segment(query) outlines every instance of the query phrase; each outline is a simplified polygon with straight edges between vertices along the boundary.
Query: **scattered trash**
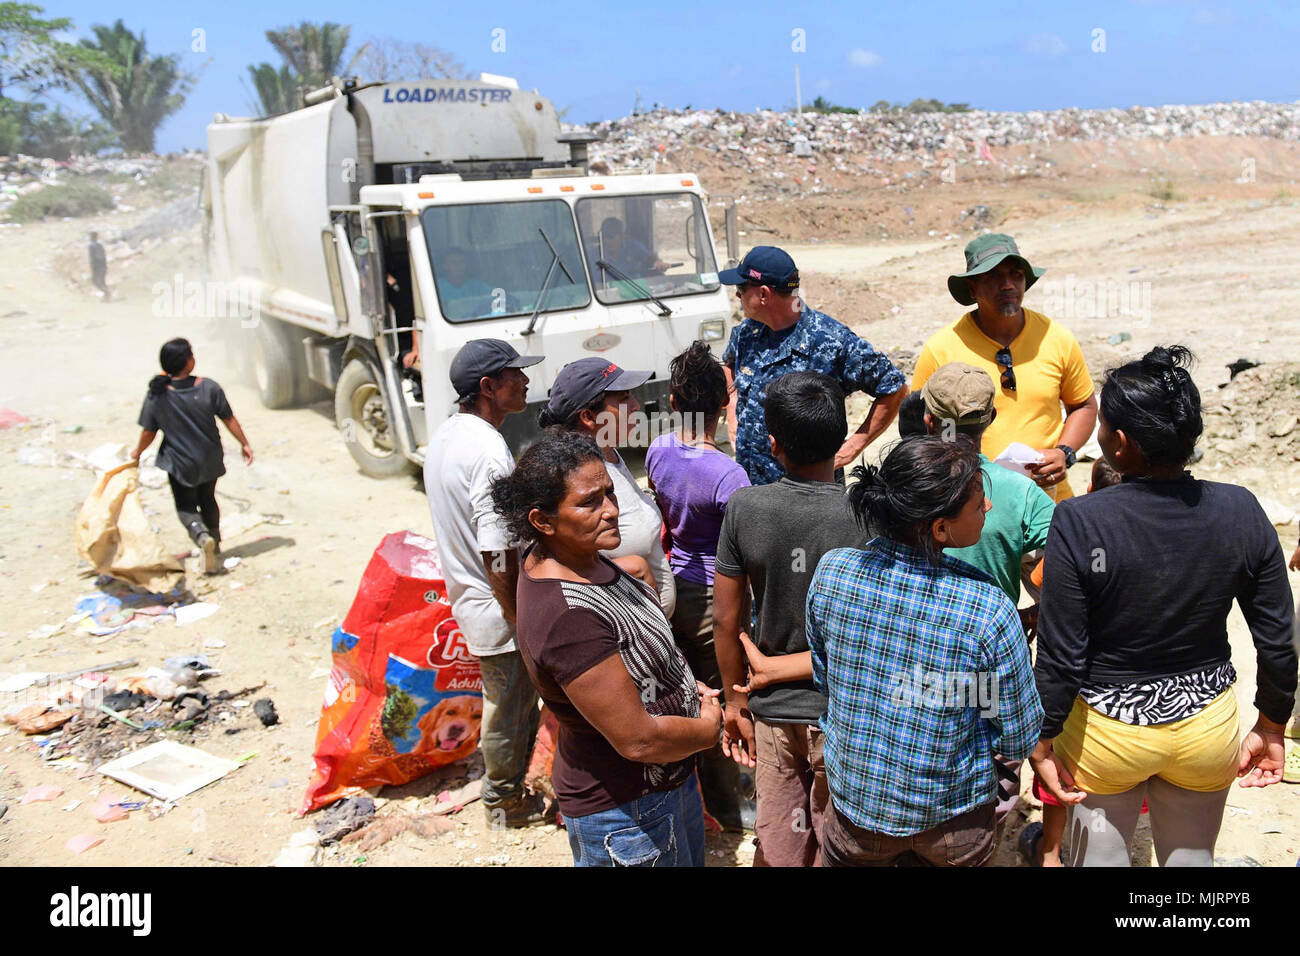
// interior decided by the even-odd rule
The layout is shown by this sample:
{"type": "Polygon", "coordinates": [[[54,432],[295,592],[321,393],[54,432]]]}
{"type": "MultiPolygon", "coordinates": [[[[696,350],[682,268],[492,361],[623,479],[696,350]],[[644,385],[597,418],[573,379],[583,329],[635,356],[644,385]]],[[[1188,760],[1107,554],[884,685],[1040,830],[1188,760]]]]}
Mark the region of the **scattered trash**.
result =
{"type": "Polygon", "coordinates": [[[208,638],[203,641],[203,647],[210,649],[220,649],[226,647],[227,645],[225,641],[217,638],[208,638]]]}
{"type": "Polygon", "coordinates": [[[375,800],[369,797],[350,797],[339,801],[328,808],[314,824],[322,847],[336,843],[348,834],[370,823],[375,815],[375,800]]]}
{"type": "Polygon", "coordinates": [[[146,696],[127,690],[123,690],[106,695],[103,700],[103,705],[111,710],[120,712],[133,709],[142,705],[146,701],[146,696]]]}
{"type": "Polygon", "coordinates": [[[60,808],[65,812],[71,812],[76,810],[81,805],[82,801],[78,799],[76,799],[60,808]]]}
{"type": "Polygon", "coordinates": [[[7,408],[0,408],[0,431],[16,425],[30,423],[28,419],[17,412],[7,408]]]}
{"type": "Polygon", "coordinates": [[[237,556],[233,556],[223,559],[223,568],[226,570],[232,570],[240,565],[241,559],[237,556]]]}
{"type": "Polygon", "coordinates": [[[57,624],[51,624],[41,625],[29,631],[27,637],[33,640],[42,640],[47,639],[62,630],[64,624],[61,622],[57,624]]]}
{"type": "Polygon", "coordinates": [[[305,829],[293,834],[270,865],[274,867],[300,867],[315,866],[319,850],[317,833],[311,829],[305,829]]]}
{"type": "Polygon", "coordinates": [[[1248,359],[1240,358],[1226,366],[1230,372],[1230,380],[1236,378],[1238,374],[1244,371],[1255,368],[1260,367],[1262,363],[1248,359]]]}
{"type": "Polygon", "coordinates": [[[8,808],[8,804],[6,803],[0,802],[0,820],[4,817],[7,812],[8,808]]]}
{"type": "Polygon", "coordinates": [[[271,781],[266,785],[270,789],[280,789],[286,787],[288,784],[288,778],[280,777],[271,781]]]}
{"type": "Polygon", "coordinates": [[[1106,338],[1106,342],[1111,345],[1118,345],[1131,340],[1132,337],[1130,333],[1126,332],[1120,332],[1111,335],[1106,338]]]}
{"type": "Polygon", "coordinates": [[[256,715],[264,727],[269,727],[279,723],[279,718],[272,700],[268,698],[263,698],[254,702],[253,708],[256,715]]]}
{"type": "Polygon", "coordinates": [[[126,804],[105,793],[98,800],[92,808],[92,814],[97,821],[101,823],[115,822],[126,819],[129,813],[128,806],[139,806],[139,804],[126,804]]]}
{"type": "Polygon", "coordinates": [[[400,809],[394,808],[364,827],[341,838],[340,843],[355,843],[361,851],[368,852],[386,843],[401,833],[412,832],[422,837],[427,838],[451,832],[456,827],[452,821],[434,813],[415,815],[400,809]]]}
{"type": "Polygon", "coordinates": [[[431,812],[436,815],[445,815],[458,812],[468,804],[480,799],[482,782],[481,778],[469,782],[463,786],[454,790],[440,792],[437,796],[437,805],[431,812]]]}
{"type": "MultiPolygon", "coordinates": [[[[65,427],[59,430],[65,434],[77,434],[83,432],[83,426],[78,424],[65,427]]],[[[0,427],[3,427],[2,416],[4,411],[0,409],[0,427]]]]}
{"type": "Polygon", "coordinates": [[[0,693],[16,693],[22,691],[48,676],[45,672],[23,672],[6,678],[0,682],[0,693]]]}
{"type": "Polygon", "coordinates": [[[67,723],[74,716],[74,712],[61,710],[54,705],[37,703],[22,709],[10,719],[6,717],[7,722],[13,723],[19,731],[30,735],[47,733],[67,723]]]}
{"type": "Polygon", "coordinates": [[[51,785],[39,785],[28,790],[20,801],[20,806],[36,802],[51,801],[58,799],[64,792],[61,788],[51,785]]]}
{"type": "Polygon", "coordinates": [[[137,467],[133,461],[106,471],[82,506],[76,519],[75,537],[78,554],[99,572],[153,592],[168,592],[178,584],[184,573],[182,565],[166,552],[162,542],[145,515],[137,487],[137,467]]]}
{"type": "Polygon", "coordinates": [[[184,626],[206,618],[216,613],[219,609],[219,605],[207,602],[194,602],[196,603],[181,606],[175,609],[175,621],[178,626],[184,626]]]}
{"type": "Polygon", "coordinates": [[[99,845],[104,842],[104,837],[91,834],[81,834],[68,840],[65,845],[68,850],[75,854],[80,854],[99,845]]]}
{"type": "Polygon", "coordinates": [[[172,681],[181,686],[192,687],[197,685],[199,681],[211,676],[217,676],[220,672],[212,668],[206,655],[180,656],[168,658],[163,662],[162,670],[172,681]]]}
{"type": "Polygon", "coordinates": [[[169,741],[160,741],[99,767],[98,772],[167,802],[173,802],[225,776],[240,766],[238,762],[214,756],[196,748],[169,741]]]}

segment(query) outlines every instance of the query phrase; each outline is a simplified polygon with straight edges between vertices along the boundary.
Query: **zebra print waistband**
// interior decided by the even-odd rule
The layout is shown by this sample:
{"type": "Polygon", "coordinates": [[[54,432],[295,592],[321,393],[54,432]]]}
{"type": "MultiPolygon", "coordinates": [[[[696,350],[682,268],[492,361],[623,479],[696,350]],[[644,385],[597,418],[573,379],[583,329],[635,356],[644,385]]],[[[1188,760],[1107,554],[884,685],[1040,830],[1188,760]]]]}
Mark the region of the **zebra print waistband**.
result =
{"type": "Polygon", "coordinates": [[[1183,720],[1196,714],[1232,685],[1236,679],[1235,671],[1230,662],[1197,672],[1148,681],[1122,684],[1095,683],[1082,686],[1078,695],[1086,703],[1106,716],[1128,724],[1141,726],[1165,724],[1183,720]]]}

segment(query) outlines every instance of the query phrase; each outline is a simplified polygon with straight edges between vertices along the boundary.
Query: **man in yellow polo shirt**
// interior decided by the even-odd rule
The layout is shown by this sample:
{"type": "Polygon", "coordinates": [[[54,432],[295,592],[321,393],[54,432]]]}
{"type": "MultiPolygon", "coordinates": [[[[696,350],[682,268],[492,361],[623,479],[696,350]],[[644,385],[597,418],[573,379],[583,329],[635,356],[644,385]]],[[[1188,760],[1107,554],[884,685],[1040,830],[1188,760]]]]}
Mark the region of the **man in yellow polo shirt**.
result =
{"type": "Polygon", "coordinates": [[[1043,315],[1021,307],[1024,294],[1045,271],[1031,267],[1010,235],[987,234],[970,241],[965,250],[967,272],[948,277],[949,291],[960,304],[978,306],[951,326],[934,334],[925,344],[917,360],[911,390],[919,391],[933,372],[949,362],[961,362],[986,371],[999,386],[994,404],[998,414],[983,435],[982,452],[994,459],[1015,441],[1039,450],[1042,460],[1029,468],[1035,481],[1057,502],[1073,496],[1066,470],[1075,463],[1075,451],[1089,439],[1095,426],[1098,408],[1092,381],[1079,345],[1069,329],[1043,315]]]}

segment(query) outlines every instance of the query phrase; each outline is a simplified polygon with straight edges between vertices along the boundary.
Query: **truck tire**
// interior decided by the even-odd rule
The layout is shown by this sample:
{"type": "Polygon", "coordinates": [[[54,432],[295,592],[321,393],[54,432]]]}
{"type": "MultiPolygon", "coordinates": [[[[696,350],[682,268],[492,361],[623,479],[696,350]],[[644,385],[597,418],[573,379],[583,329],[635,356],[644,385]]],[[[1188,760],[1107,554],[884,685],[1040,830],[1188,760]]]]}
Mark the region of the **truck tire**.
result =
{"type": "Polygon", "coordinates": [[[402,453],[381,386],[367,363],[353,358],[343,369],[335,390],[335,418],[349,452],[364,473],[375,478],[399,477],[413,472],[414,466],[402,453]]]}
{"type": "Polygon", "coordinates": [[[275,319],[263,316],[257,324],[250,350],[254,379],[263,403],[267,408],[278,409],[290,407],[294,404],[298,392],[299,370],[303,363],[295,351],[295,343],[283,324],[275,319]]]}

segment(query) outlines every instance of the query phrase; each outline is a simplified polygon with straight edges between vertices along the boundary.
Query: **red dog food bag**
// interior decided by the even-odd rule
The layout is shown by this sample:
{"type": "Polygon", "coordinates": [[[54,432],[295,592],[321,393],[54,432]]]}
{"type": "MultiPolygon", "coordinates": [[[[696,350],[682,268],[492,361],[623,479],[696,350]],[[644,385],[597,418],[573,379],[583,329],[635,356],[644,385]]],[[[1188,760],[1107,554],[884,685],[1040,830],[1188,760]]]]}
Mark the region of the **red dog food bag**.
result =
{"type": "Polygon", "coordinates": [[[469,651],[452,614],[435,542],[411,531],[388,534],[371,557],[347,617],[332,636],[333,666],[325,693],[315,746],[315,770],[300,812],[306,813],[372,786],[404,784],[436,768],[470,757],[477,747],[482,716],[482,680],[477,660],[469,651]]]}

